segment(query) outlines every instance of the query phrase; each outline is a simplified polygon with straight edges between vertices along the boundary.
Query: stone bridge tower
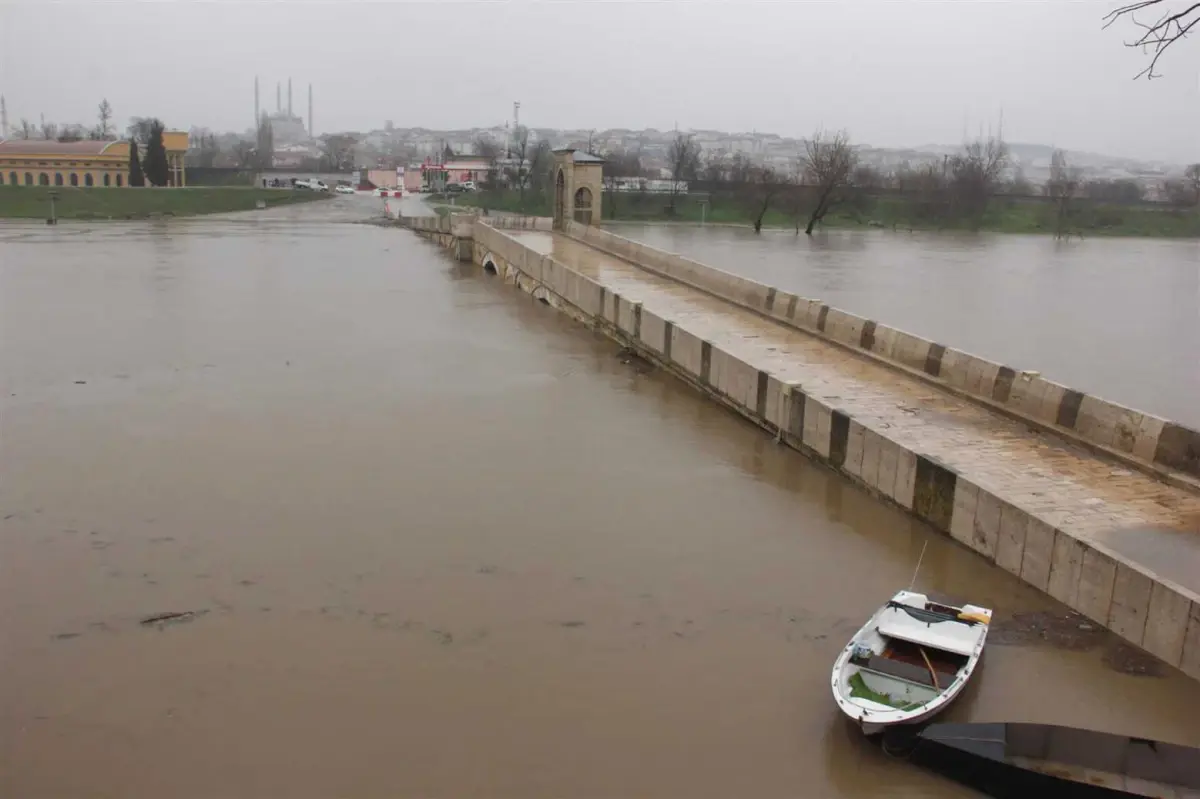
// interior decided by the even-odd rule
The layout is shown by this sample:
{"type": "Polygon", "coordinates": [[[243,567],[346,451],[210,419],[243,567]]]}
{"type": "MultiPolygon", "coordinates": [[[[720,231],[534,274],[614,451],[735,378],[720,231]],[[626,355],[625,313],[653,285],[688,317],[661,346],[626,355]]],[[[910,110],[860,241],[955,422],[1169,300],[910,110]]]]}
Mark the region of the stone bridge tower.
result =
{"type": "Polygon", "coordinates": [[[604,159],[580,150],[567,148],[554,151],[554,167],[553,171],[554,187],[553,226],[555,230],[564,230],[566,221],[572,220],[585,225],[599,224],[602,218],[601,207],[603,192],[603,169],[604,159]]]}

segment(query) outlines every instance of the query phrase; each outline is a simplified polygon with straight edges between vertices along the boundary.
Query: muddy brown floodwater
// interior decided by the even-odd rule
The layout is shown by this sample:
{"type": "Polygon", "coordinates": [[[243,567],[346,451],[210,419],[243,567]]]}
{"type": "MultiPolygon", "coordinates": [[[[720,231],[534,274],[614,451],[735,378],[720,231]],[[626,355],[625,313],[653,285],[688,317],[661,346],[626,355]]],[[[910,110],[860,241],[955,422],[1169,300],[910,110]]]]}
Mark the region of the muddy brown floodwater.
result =
{"type": "MultiPolygon", "coordinates": [[[[351,197],[327,206],[225,220],[0,229],[0,797],[557,797],[674,796],[957,797],[970,793],[873,750],[838,715],[827,686],[831,660],[868,613],[910,579],[923,543],[930,542],[917,585],[995,606],[1001,616],[1062,610],[984,561],[825,472],[663,375],[624,361],[615,345],[403,231],[332,222],[371,209],[351,197]]],[[[1060,648],[1036,633],[999,639],[954,717],[1069,723],[1200,745],[1200,687],[1177,674],[1131,676],[1110,668],[1109,638],[1060,648]]]]}

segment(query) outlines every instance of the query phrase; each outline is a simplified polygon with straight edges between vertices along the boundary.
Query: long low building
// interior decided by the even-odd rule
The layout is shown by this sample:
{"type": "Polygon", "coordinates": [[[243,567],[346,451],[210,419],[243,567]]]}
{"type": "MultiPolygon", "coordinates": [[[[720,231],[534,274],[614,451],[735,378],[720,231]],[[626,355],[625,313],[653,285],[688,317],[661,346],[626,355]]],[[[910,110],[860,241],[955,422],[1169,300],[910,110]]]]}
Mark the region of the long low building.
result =
{"type": "MultiPolygon", "coordinates": [[[[122,187],[127,185],[130,166],[130,144],[128,140],[63,142],[37,139],[0,140],[0,185],[25,186],[41,186],[122,187]]],[[[188,133],[179,131],[168,131],[163,137],[170,167],[171,185],[186,186],[184,157],[188,148],[188,133]]]]}

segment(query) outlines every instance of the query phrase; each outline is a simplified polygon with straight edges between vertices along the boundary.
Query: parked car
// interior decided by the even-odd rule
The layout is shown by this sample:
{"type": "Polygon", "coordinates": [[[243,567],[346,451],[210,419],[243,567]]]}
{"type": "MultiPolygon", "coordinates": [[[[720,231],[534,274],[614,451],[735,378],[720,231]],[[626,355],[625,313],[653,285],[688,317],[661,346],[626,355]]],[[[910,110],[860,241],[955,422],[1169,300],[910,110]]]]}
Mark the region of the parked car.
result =
{"type": "Polygon", "coordinates": [[[464,193],[469,190],[462,184],[453,183],[455,184],[447,184],[445,187],[445,193],[450,194],[464,193]]]}
{"type": "Polygon", "coordinates": [[[339,194],[350,195],[355,193],[353,188],[347,185],[340,185],[335,188],[335,192],[339,194]]]}
{"type": "Polygon", "coordinates": [[[314,178],[315,179],[304,179],[296,180],[292,185],[297,189],[328,192],[329,188],[324,182],[314,178]]]}

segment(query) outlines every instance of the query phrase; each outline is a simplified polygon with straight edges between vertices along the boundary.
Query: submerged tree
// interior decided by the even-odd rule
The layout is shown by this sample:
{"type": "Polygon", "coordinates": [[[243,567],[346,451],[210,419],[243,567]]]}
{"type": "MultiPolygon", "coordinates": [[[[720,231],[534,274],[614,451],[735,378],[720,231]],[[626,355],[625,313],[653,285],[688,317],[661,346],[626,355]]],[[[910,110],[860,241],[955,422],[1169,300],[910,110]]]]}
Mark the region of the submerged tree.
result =
{"type": "Polygon", "coordinates": [[[831,210],[849,199],[852,180],[858,162],[857,155],[850,144],[849,137],[843,130],[832,134],[818,132],[805,143],[805,154],[803,165],[804,180],[815,194],[815,201],[811,209],[805,231],[806,235],[812,235],[813,229],[831,210]]]}
{"type": "Polygon", "coordinates": [[[1045,185],[1045,193],[1054,202],[1055,212],[1055,238],[1069,237],[1072,211],[1072,201],[1080,194],[1082,187],[1082,170],[1069,164],[1066,154],[1063,150],[1055,149],[1052,154],[1049,180],[1045,185]]]}

